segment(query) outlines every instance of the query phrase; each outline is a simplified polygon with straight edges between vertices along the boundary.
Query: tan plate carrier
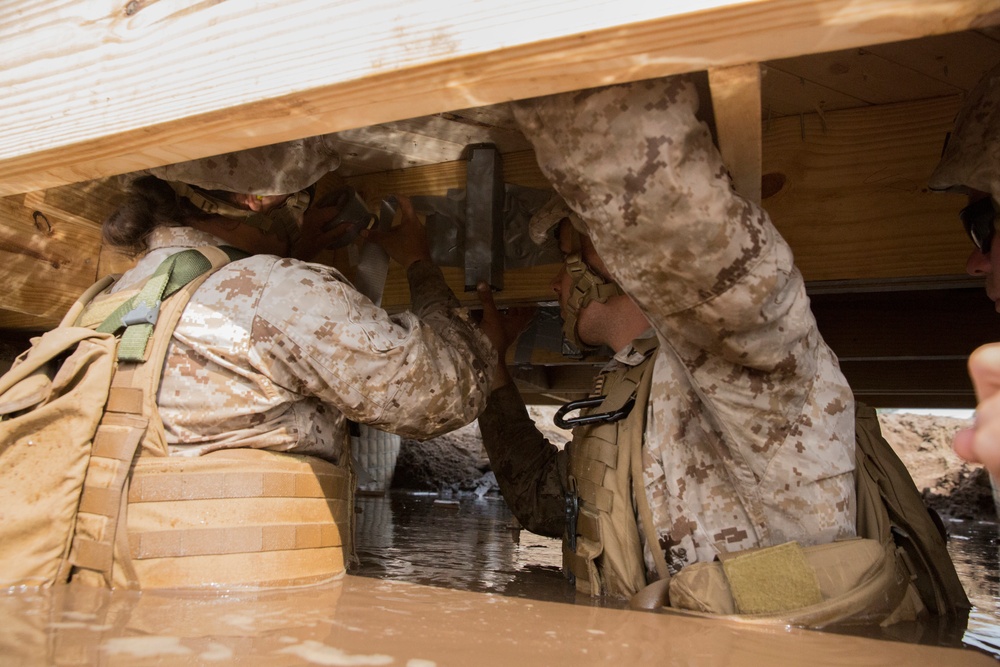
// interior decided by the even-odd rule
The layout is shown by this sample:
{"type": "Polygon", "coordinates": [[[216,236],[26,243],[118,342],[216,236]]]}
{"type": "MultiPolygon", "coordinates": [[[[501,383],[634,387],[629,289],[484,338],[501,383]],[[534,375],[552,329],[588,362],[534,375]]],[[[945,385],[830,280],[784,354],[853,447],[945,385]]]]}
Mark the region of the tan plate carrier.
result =
{"type": "MultiPolygon", "coordinates": [[[[353,553],[353,471],[314,457],[247,449],[218,451],[199,457],[170,456],[155,401],[168,341],[188,299],[201,282],[230,259],[219,248],[199,248],[213,267],[162,301],[157,323],[138,361],[125,361],[120,354],[104,415],[95,438],[83,488],[70,557],[73,580],[96,585],[135,588],[237,587],[248,588],[311,584],[340,576],[346,571],[345,553],[353,553]]],[[[102,321],[142,289],[100,294],[85,310],[78,323],[86,327],[102,321]]]]}

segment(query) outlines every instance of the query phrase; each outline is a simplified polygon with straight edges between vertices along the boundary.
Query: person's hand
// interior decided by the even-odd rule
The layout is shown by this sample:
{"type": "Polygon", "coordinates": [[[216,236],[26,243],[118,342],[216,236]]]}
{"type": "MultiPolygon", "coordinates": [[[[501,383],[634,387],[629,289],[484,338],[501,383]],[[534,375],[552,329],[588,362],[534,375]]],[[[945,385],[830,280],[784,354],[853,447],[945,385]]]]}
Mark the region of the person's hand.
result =
{"type": "Polygon", "coordinates": [[[311,206],[305,211],[298,239],[289,247],[287,256],[304,261],[311,261],[318,253],[336,244],[344,235],[350,231],[350,224],[346,222],[329,229],[325,229],[329,223],[335,219],[339,213],[341,207],[335,203],[327,206],[311,206]]]}
{"type": "Polygon", "coordinates": [[[993,477],[1000,479],[1000,342],[980,347],[971,354],[968,364],[970,376],[974,386],[978,402],[975,417],[975,424],[972,428],[959,431],[954,437],[953,448],[960,457],[970,462],[983,464],[993,477]]]}
{"type": "Polygon", "coordinates": [[[397,196],[398,210],[401,215],[401,223],[387,231],[371,230],[366,230],[361,233],[366,240],[379,244],[390,257],[406,269],[415,261],[424,260],[431,260],[429,245],[425,230],[417,217],[410,200],[405,197],[397,196]]]}
{"type": "Polygon", "coordinates": [[[537,312],[535,307],[519,307],[507,309],[502,313],[497,309],[490,286],[481,281],[477,286],[477,293],[483,307],[479,326],[498,352],[498,366],[493,385],[493,390],[512,382],[505,364],[506,353],[510,346],[524,330],[537,312]]]}

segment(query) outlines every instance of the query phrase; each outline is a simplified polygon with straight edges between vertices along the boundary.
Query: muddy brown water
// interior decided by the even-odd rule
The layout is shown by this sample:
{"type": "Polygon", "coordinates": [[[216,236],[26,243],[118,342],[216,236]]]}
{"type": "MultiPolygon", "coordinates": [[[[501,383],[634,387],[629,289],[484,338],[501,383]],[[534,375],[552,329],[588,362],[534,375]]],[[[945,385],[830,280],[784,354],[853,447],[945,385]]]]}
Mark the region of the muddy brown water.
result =
{"type": "Polygon", "coordinates": [[[964,633],[949,639],[952,648],[915,643],[928,637],[901,636],[876,639],[765,624],[759,625],[632,611],[593,603],[577,596],[561,574],[559,542],[511,529],[511,516],[501,499],[396,495],[358,499],[358,548],[361,564],[336,581],[302,588],[261,591],[175,591],[111,592],[80,587],[57,587],[48,591],[12,590],[0,595],[0,665],[402,665],[407,667],[521,665],[804,665],[995,665],[1000,638],[998,623],[997,533],[995,524],[952,524],[951,549],[976,608],[964,633]]]}
{"type": "MultiPolygon", "coordinates": [[[[596,602],[586,596],[577,595],[561,571],[561,541],[519,530],[504,502],[498,498],[446,498],[433,495],[396,494],[390,497],[359,498],[359,553],[361,564],[351,572],[367,576],[557,602],[622,608],[625,604],[614,601],[596,602]]],[[[834,632],[911,643],[957,647],[980,651],[1000,659],[1000,526],[993,522],[946,520],[949,534],[948,547],[973,607],[964,624],[936,627],[900,624],[889,630],[842,629],[834,632]]]]}

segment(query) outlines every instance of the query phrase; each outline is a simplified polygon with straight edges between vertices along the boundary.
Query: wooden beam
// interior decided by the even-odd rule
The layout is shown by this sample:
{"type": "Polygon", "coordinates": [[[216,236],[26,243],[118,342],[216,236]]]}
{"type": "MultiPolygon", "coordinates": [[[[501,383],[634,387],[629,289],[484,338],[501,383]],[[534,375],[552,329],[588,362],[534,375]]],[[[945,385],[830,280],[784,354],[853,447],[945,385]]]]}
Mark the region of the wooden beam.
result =
{"type": "Polygon", "coordinates": [[[841,368],[857,399],[874,407],[897,407],[975,408],[976,403],[975,396],[964,359],[950,360],[927,360],[918,362],[910,360],[846,361],[841,363],[841,368]]]}
{"type": "Polygon", "coordinates": [[[777,0],[658,3],[634,0],[611,3],[594,0],[513,1],[497,4],[413,0],[405,5],[349,0],[333,3],[293,0],[277,3],[90,2],[13,0],[0,4],[0,37],[5,45],[0,80],[4,95],[0,107],[0,195],[21,193],[300,137],[592,86],[947,33],[1000,22],[995,0],[941,0],[933,3],[908,0],[777,0]]]}
{"type": "Polygon", "coordinates": [[[96,280],[100,247],[100,230],[98,226],[78,218],[61,216],[46,206],[43,193],[30,193],[19,203],[16,198],[0,199],[0,286],[0,309],[11,311],[49,322],[59,319],[80,294],[96,280]]]}
{"type": "Polygon", "coordinates": [[[820,332],[841,361],[910,360],[916,362],[953,359],[964,361],[974,349],[984,344],[1000,340],[1000,317],[980,284],[974,287],[961,288],[811,295],[811,304],[820,332]]]}
{"type": "Polygon", "coordinates": [[[965,197],[929,192],[926,182],[939,158],[946,133],[950,130],[961,100],[955,96],[907,103],[875,106],[777,119],[765,124],[763,151],[763,205],[794,251],[796,263],[807,281],[878,280],[916,277],[961,275],[971,247],[957,216],[965,201],[965,197]]]}
{"type": "MultiPolygon", "coordinates": [[[[944,278],[962,274],[971,246],[956,216],[964,203],[963,197],[929,192],[925,186],[960,103],[956,97],[776,119],[765,125],[763,136],[764,206],[795,253],[796,264],[808,281],[888,281],[938,276],[944,278]]],[[[392,193],[444,195],[448,189],[465,187],[465,162],[460,161],[343,179],[373,201],[392,193]]],[[[496,296],[501,305],[552,299],[548,283],[559,267],[551,266],[510,272],[507,288],[496,296]]],[[[504,159],[505,178],[509,182],[530,187],[549,187],[530,151],[506,155],[504,159]]],[[[386,285],[385,305],[400,308],[409,300],[403,273],[395,268],[386,285]]],[[[475,295],[462,295],[461,273],[445,271],[452,285],[468,305],[476,305],[475,295]]]]}
{"type": "Polygon", "coordinates": [[[708,73],[718,142],[723,161],[729,170],[736,191],[755,203],[759,204],[761,200],[761,167],[762,145],[761,110],[761,71],[758,62],[729,67],[709,69],[708,73]]]}

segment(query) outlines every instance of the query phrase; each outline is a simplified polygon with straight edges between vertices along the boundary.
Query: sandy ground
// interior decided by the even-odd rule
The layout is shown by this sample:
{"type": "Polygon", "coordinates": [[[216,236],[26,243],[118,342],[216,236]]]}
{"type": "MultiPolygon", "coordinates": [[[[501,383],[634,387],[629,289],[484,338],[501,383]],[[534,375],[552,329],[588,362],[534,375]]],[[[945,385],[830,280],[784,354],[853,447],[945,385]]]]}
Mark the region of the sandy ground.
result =
{"type": "MultiPolygon", "coordinates": [[[[955,431],[970,424],[969,420],[904,413],[881,413],[879,417],[885,437],[907,467],[928,504],[941,514],[955,518],[997,521],[987,474],[981,467],[966,464],[951,451],[950,442],[955,431]]],[[[392,488],[460,492],[496,492],[496,486],[491,474],[477,425],[474,423],[450,434],[424,442],[403,440],[392,484],[392,488]]],[[[532,406],[531,411],[538,425],[552,442],[564,443],[570,434],[552,425],[551,418],[555,408],[532,406]]]]}

